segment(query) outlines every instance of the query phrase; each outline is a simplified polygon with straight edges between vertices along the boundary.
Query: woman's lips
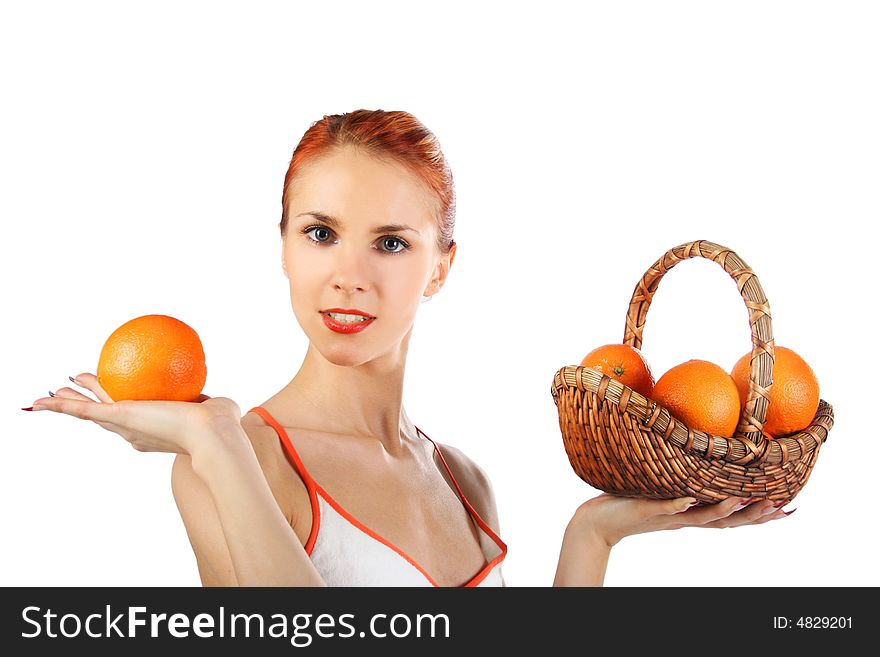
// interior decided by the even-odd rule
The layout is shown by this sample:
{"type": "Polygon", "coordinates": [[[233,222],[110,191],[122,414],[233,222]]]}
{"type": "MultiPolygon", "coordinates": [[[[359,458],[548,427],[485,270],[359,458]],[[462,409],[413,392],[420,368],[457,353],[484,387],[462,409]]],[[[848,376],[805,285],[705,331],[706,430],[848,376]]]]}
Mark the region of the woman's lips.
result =
{"type": "Polygon", "coordinates": [[[340,322],[332,318],[327,311],[321,313],[325,325],[332,331],[343,334],[353,334],[364,330],[373,322],[375,318],[368,318],[364,320],[350,323],[344,322],[340,322]]]}

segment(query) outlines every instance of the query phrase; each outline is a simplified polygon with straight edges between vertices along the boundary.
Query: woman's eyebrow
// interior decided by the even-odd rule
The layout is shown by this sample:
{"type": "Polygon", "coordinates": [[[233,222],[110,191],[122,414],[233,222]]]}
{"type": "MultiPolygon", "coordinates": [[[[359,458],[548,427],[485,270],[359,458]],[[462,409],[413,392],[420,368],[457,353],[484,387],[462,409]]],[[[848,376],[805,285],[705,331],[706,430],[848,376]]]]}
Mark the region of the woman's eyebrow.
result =
{"type": "MultiPolygon", "coordinates": [[[[384,224],[373,229],[373,233],[379,234],[381,233],[411,231],[420,235],[420,232],[416,229],[404,224],[384,224]]],[[[316,219],[322,221],[337,230],[341,228],[341,222],[336,218],[321,212],[315,211],[300,213],[297,217],[307,216],[308,215],[312,216],[316,219]]]]}
{"type": "Polygon", "coordinates": [[[322,221],[334,228],[339,229],[341,226],[341,222],[333,217],[317,211],[307,211],[297,215],[297,218],[305,216],[311,216],[318,220],[322,221]]]}
{"type": "Polygon", "coordinates": [[[407,225],[401,224],[388,224],[386,225],[378,226],[372,231],[375,233],[400,232],[407,231],[411,231],[420,234],[418,230],[407,225]]]}

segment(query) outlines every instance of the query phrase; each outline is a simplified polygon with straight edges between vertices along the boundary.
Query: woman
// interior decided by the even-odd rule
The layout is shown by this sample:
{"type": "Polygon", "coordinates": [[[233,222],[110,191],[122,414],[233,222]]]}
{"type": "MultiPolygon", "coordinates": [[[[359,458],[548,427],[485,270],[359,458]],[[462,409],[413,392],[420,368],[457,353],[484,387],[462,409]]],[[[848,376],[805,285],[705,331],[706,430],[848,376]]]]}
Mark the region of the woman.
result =
{"type": "MultiPolygon", "coordinates": [[[[295,151],[285,180],[282,201],[282,268],[289,281],[292,310],[310,342],[302,366],[289,384],[243,417],[237,404],[228,398],[205,398],[200,402],[112,402],[92,374],[80,374],[74,382],[95,394],[97,401],[69,387],[34,402],[33,410],[49,410],[91,420],[122,436],[138,450],[176,452],[171,484],[205,585],[428,585],[451,586],[502,585],[501,564],[506,553],[490,483],[481,469],[457,449],[432,442],[408,417],[401,401],[408,344],[420,302],[440,292],[453,264],[457,246],[452,238],[455,209],[452,177],[435,137],[407,112],[362,111],[324,117],[309,128],[295,151]]],[[[745,506],[737,499],[692,509],[695,499],[649,500],[600,495],[577,508],[564,533],[555,585],[602,585],[610,548],[626,535],[688,526],[721,527],[762,523],[786,515],[768,501],[745,506]]]]}

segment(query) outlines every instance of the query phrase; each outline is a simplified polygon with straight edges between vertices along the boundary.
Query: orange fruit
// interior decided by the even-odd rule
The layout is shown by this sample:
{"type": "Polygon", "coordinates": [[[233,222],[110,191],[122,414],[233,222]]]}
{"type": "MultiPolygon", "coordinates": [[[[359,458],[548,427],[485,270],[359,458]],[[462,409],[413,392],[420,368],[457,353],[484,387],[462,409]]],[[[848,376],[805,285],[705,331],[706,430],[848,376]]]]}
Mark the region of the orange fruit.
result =
{"type": "Polygon", "coordinates": [[[196,401],[205,385],[207,372],[203,347],[198,334],[184,322],[166,315],[145,315],[126,322],[111,334],[102,348],[97,369],[98,382],[113,400],[153,400],[196,401]]]}
{"type": "MultiPolygon", "coordinates": [[[[786,436],[797,432],[809,426],[814,418],[819,406],[819,385],[816,375],[808,363],[796,352],[785,347],[776,346],[774,350],[774,362],[769,399],[764,427],[764,431],[775,436],[786,436]]],[[[731,375],[738,388],[742,406],[748,398],[751,351],[740,358],[731,370],[731,375]]]]}
{"type": "Polygon", "coordinates": [[[672,368],[661,376],[654,388],[653,399],[666,408],[677,419],[682,421],[690,428],[723,437],[732,437],[738,424],[741,407],[739,393],[731,376],[716,364],[702,360],[690,360],[672,368]]]}
{"type": "Polygon", "coordinates": [[[646,360],[637,348],[623,344],[607,344],[591,351],[582,360],[581,365],[597,370],[620,382],[647,397],[651,397],[655,382],[654,377],[646,360]]]}

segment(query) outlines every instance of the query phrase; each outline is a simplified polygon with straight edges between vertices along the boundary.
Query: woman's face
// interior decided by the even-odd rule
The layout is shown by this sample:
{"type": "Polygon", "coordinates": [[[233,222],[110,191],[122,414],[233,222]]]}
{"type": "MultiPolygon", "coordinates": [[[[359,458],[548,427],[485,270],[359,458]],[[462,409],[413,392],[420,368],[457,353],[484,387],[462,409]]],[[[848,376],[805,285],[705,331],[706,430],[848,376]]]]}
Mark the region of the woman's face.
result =
{"type": "Polygon", "coordinates": [[[444,257],[436,247],[435,199],[417,177],[400,164],[380,159],[351,147],[335,150],[303,167],[294,178],[288,201],[288,223],[283,245],[283,267],[289,280],[292,309],[313,346],[334,365],[356,366],[398,352],[412,327],[421,299],[436,293],[443,284],[454,256],[454,249],[444,257]]]}

